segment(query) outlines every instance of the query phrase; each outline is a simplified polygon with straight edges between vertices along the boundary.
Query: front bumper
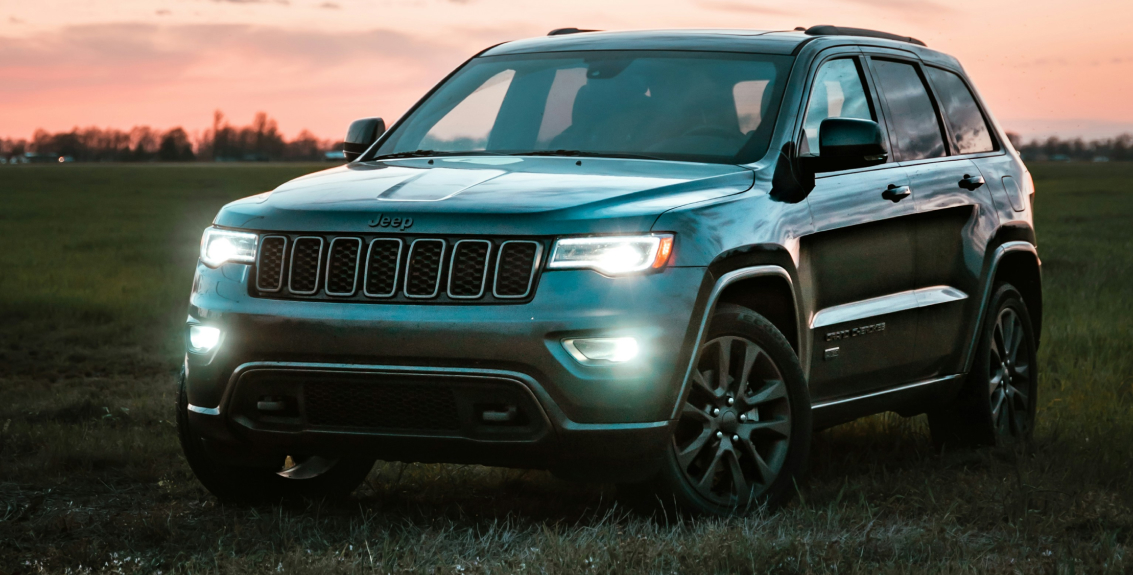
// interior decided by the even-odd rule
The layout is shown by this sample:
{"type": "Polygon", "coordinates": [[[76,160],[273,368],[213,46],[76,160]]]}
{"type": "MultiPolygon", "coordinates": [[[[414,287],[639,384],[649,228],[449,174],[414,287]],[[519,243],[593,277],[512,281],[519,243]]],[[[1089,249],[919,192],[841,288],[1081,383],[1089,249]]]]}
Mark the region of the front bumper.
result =
{"type": "Polygon", "coordinates": [[[612,279],[588,270],[545,272],[532,302],[518,305],[412,305],[292,301],[254,298],[247,295],[248,266],[228,263],[215,270],[199,264],[190,305],[190,320],[222,329],[221,342],[211,355],[187,354],[187,392],[192,426],[212,441],[261,449],[317,452],[337,449],[368,450],[388,460],[460,462],[555,469],[573,475],[626,479],[651,472],[667,444],[673,409],[692,350],[705,276],[704,268],[670,268],[658,274],[612,279]],[[252,373],[327,374],[331,377],[379,382],[391,378],[425,385],[453,383],[458,400],[479,381],[530,406],[531,427],[508,435],[485,435],[466,423],[457,431],[360,430],[319,427],[302,418],[293,425],[267,425],[245,414],[254,394],[271,394],[267,384],[244,385],[252,373]],[[561,346],[561,339],[582,336],[635,336],[642,350],[635,360],[616,366],[582,366],[561,346]]]}

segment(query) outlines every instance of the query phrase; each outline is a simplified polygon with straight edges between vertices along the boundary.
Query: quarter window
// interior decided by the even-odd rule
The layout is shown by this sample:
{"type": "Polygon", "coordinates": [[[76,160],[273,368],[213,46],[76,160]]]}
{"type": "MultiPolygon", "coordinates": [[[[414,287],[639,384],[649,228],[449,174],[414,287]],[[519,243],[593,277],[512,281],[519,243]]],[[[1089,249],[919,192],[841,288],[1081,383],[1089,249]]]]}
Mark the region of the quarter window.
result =
{"type": "Polygon", "coordinates": [[[994,151],[995,148],[987,122],[980,110],[970,90],[959,76],[943,69],[927,67],[927,73],[935,87],[951,132],[953,142],[959,155],[994,151]]]}
{"type": "Polygon", "coordinates": [[[858,66],[852,58],[834,60],[824,63],[818,70],[812,88],[804,122],[804,134],[799,153],[808,154],[819,154],[819,129],[822,121],[828,118],[845,118],[875,120],[858,66]]]}
{"type": "Polygon", "coordinates": [[[946,156],[946,152],[940,122],[924,82],[914,65],[902,62],[874,59],[873,64],[881,91],[889,108],[890,129],[896,140],[895,156],[898,161],[908,161],[946,156]]]}

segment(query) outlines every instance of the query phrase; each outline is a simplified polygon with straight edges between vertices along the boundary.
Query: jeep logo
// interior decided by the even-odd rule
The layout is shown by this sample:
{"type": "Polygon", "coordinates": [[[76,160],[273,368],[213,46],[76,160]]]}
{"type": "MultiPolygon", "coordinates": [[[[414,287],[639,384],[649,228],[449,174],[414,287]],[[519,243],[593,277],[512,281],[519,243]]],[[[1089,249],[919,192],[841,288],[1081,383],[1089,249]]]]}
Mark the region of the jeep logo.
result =
{"type": "Polygon", "coordinates": [[[409,217],[391,217],[379,214],[376,217],[368,222],[369,227],[394,228],[403,231],[413,225],[413,219],[409,217]]]}

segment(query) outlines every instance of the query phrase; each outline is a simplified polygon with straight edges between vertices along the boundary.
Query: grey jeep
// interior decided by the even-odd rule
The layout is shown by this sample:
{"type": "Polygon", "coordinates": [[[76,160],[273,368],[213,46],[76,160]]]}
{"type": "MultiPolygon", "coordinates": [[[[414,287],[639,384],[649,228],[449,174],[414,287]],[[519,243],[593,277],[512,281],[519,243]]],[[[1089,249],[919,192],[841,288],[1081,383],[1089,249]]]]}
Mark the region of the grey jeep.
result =
{"type": "Polygon", "coordinates": [[[725,514],[786,502],[802,479],[813,431],[888,410],[907,416],[927,413],[935,442],[955,446],[1027,441],[1034,424],[1042,292],[1032,219],[1033,187],[1029,174],[956,60],[911,38],[867,30],[819,26],[804,30],[595,32],[570,29],[484,49],[453,72],[388,129],[378,117],[356,121],[345,139],[347,165],[309,175],[225,206],[204,234],[189,305],[179,407],[180,436],[187,459],[202,483],[223,500],[348,495],[377,460],[460,463],[547,469],[562,477],[618,483],[623,495],[696,513],[725,514]]]}

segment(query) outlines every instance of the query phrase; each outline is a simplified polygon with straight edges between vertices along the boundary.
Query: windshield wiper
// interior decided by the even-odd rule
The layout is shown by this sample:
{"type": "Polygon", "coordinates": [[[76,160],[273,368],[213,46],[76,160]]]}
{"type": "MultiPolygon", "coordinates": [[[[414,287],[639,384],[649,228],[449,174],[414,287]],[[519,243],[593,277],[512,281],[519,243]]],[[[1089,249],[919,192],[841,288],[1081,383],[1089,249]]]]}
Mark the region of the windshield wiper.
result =
{"type": "Polygon", "coordinates": [[[660,160],[663,158],[640,154],[613,153],[599,152],[589,152],[577,150],[539,150],[511,153],[508,155],[519,156],[548,156],[571,157],[590,157],[609,158],[642,159],[660,160]]]}
{"type": "Polygon", "coordinates": [[[432,150],[416,150],[414,151],[401,152],[382,155],[374,157],[373,160],[419,157],[430,156],[437,154],[432,150]]]}

